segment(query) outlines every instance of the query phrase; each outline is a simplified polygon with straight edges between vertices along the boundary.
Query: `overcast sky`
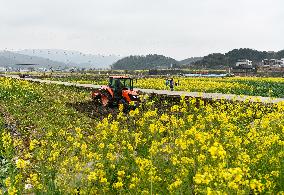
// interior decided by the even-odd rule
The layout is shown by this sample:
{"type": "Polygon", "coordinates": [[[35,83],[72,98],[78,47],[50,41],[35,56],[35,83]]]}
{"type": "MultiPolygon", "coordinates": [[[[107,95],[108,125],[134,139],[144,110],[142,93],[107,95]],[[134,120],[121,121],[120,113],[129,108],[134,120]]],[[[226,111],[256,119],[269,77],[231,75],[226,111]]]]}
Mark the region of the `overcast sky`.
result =
{"type": "Polygon", "coordinates": [[[195,56],[201,56],[216,52],[226,52],[234,48],[246,47],[261,50],[279,50],[284,49],[284,0],[279,0],[0,0],[0,49],[11,49],[40,48],[67,49],[96,54],[117,54],[121,55],[159,53],[179,59],[195,56]]]}

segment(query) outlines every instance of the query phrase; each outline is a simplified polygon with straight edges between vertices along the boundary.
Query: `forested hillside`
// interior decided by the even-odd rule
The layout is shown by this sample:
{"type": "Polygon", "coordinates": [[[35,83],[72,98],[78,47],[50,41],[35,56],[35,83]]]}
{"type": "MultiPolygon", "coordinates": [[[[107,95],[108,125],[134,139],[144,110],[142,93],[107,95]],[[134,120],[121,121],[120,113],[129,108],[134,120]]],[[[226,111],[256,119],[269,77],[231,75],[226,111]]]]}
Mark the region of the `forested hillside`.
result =
{"type": "Polygon", "coordinates": [[[166,68],[173,67],[177,67],[179,66],[179,62],[172,58],[163,56],[164,55],[151,54],[150,55],[142,56],[132,56],[126,57],[118,61],[112,65],[112,69],[129,70],[136,70],[151,69],[166,68]]]}
{"type": "Polygon", "coordinates": [[[194,65],[197,66],[204,66],[208,68],[211,68],[223,66],[225,67],[227,66],[231,66],[235,65],[236,61],[240,59],[245,59],[252,60],[253,64],[257,64],[261,62],[264,59],[279,59],[284,58],[284,50],[277,52],[258,51],[256,50],[246,48],[242,48],[240,49],[235,49],[224,54],[218,53],[210,54],[206,56],[201,60],[195,62],[194,65]]]}

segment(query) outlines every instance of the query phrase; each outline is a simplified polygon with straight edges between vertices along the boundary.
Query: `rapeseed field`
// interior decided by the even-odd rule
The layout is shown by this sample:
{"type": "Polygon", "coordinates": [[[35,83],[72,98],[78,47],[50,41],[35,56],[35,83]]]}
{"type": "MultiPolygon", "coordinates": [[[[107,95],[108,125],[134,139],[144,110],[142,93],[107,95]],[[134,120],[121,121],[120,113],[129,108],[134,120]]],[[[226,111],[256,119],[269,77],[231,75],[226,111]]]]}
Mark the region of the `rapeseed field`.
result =
{"type": "MultiPolygon", "coordinates": [[[[179,102],[161,101],[143,96],[144,101],[139,108],[126,113],[121,106],[114,114],[107,114],[102,118],[93,118],[73,106],[76,102],[90,102],[90,93],[81,89],[52,85],[39,84],[5,78],[0,78],[0,158],[1,162],[0,173],[0,194],[37,194],[41,193],[58,194],[258,194],[263,193],[284,194],[284,104],[266,105],[259,103],[215,101],[210,103],[197,99],[187,99],[182,97],[179,102]]],[[[154,87],[163,84],[149,78],[144,84],[150,87],[152,82],[154,87]]],[[[234,88],[249,90],[244,83],[231,85],[234,88]]],[[[217,85],[207,83],[208,90],[217,85]]],[[[142,83],[137,83],[142,87],[142,83]]]]}

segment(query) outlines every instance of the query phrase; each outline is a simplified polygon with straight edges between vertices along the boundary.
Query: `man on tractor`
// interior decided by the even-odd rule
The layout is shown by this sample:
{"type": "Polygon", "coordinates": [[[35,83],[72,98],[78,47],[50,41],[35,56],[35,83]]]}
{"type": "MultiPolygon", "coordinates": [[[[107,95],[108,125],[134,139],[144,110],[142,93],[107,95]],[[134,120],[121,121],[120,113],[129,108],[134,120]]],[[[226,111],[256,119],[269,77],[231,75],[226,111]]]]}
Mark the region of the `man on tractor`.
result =
{"type": "Polygon", "coordinates": [[[123,85],[119,79],[116,79],[115,82],[114,94],[115,98],[120,98],[122,95],[122,91],[123,85]]]}

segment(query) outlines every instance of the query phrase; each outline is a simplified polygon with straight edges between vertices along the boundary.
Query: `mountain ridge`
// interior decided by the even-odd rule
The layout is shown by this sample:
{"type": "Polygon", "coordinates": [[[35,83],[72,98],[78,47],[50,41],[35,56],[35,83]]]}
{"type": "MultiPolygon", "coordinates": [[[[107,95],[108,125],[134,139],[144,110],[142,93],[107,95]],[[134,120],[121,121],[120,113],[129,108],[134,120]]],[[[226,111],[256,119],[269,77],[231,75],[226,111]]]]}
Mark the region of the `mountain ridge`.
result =
{"type": "Polygon", "coordinates": [[[84,68],[110,68],[111,63],[112,64],[121,58],[120,56],[112,55],[90,54],[85,53],[78,51],[73,50],[55,49],[23,49],[25,50],[20,50],[15,52],[21,54],[35,56],[46,58],[57,61],[62,62],[68,65],[73,66],[84,68]]]}
{"type": "Polygon", "coordinates": [[[24,55],[9,51],[0,51],[0,66],[5,67],[12,67],[18,64],[34,64],[39,66],[43,68],[54,67],[52,68],[66,67],[68,66],[64,63],[59,62],[48,59],[35,56],[24,55]]]}

